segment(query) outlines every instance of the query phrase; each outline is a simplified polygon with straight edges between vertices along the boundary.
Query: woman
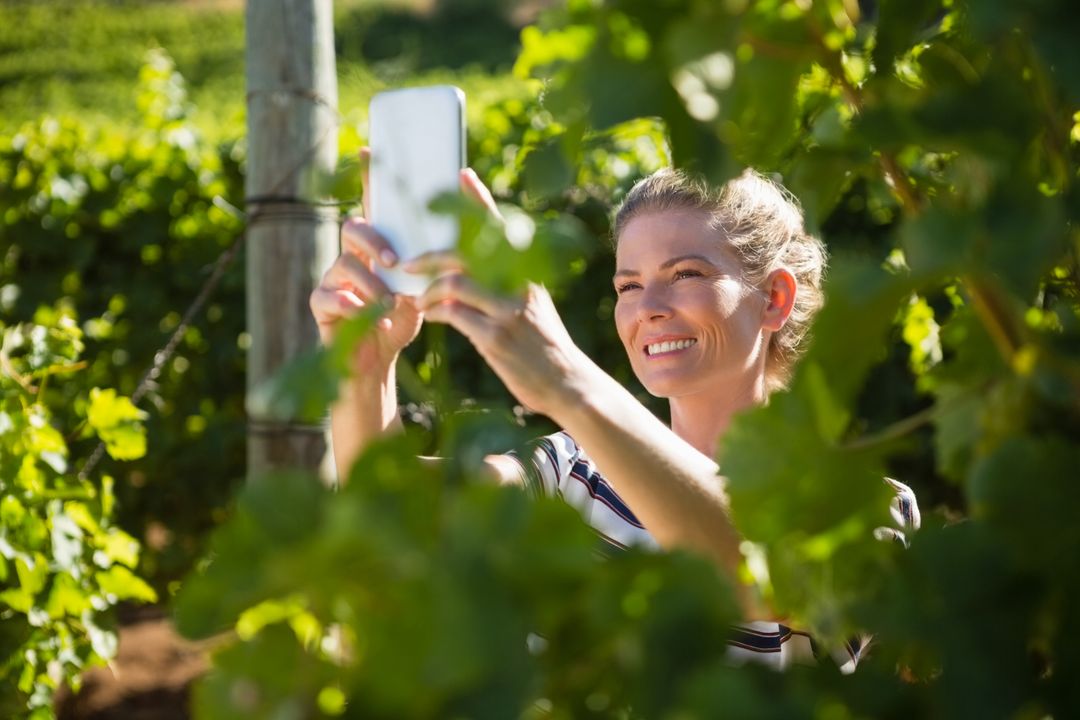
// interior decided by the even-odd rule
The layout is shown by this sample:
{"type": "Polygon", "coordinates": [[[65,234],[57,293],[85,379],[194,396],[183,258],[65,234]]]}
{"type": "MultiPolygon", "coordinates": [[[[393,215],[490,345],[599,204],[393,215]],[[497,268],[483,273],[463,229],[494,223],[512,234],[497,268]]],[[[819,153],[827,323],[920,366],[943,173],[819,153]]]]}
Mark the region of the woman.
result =
{"type": "MultiPolygon", "coordinates": [[[[448,324],[462,332],[521,403],[552,418],[564,431],[541,440],[534,456],[524,463],[509,454],[486,459],[493,474],[503,482],[532,482],[545,492],[562,494],[606,538],[616,544],[640,543],[692,549],[710,557],[733,578],[741,560],[739,536],[730,521],[724,481],[713,458],[720,440],[736,412],[765,402],[770,392],[785,386],[812,317],[822,304],[823,245],[804,231],[801,212],[784,190],[749,170],[716,194],[676,172],[661,171],[636,184],[614,217],[616,326],[636,376],[650,393],[670,400],[670,429],[574,345],[545,290],[532,285],[523,298],[497,297],[473,284],[453,256],[433,256],[404,265],[407,270],[436,272],[439,276],[419,298],[392,296],[375,274],[375,263],[391,268],[398,261],[389,246],[364,220],[352,219],[342,228],[342,254],[312,295],[311,306],[324,342],[331,340],[337,323],[373,301],[392,307],[356,355],[355,372],[331,413],[336,464],[343,475],[367,442],[399,425],[393,367],[398,353],[415,338],[423,320],[448,324]]],[[[731,652],[760,654],[778,667],[810,652],[809,641],[787,642],[794,635],[776,622],[746,624],[731,652]]],[[[495,211],[492,196],[470,169],[462,172],[462,188],[495,211]]],[[[770,617],[745,591],[740,599],[746,618],[770,617]]]]}

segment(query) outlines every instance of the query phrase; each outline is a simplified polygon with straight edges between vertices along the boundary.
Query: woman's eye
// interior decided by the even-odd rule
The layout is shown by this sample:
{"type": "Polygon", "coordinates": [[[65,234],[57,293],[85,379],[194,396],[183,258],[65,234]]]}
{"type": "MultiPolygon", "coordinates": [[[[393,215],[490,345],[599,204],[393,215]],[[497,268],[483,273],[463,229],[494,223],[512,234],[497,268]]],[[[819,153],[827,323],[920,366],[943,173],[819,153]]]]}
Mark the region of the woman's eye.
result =
{"type": "Polygon", "coordinates": [[[680,279],[688,277],[702,277],[703,274],[699,271],[690,269],[684,269],[676,272],[675,277],[676,279],[680,279]]]}
{"type": "Polygon", "coordinates": [[[622,294],[627,291],[640,288],[640,284],[633,282],[629,282],[616,286],[616,294],[622,294]]]}

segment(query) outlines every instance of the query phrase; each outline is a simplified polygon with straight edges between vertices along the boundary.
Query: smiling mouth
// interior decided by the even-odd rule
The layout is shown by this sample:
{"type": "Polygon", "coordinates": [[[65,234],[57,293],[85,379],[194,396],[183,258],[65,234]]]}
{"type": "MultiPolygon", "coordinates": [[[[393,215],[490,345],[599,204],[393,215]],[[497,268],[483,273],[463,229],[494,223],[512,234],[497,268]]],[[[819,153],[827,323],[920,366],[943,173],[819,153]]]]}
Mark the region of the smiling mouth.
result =
{"type": "Polygon", "coordinates": [[[685,340],[669,341],[646,345],[645,350],[646,355],[651,357],[662,354],[683,350],[697,344],[697,339],[683,339],[685,340]]]}

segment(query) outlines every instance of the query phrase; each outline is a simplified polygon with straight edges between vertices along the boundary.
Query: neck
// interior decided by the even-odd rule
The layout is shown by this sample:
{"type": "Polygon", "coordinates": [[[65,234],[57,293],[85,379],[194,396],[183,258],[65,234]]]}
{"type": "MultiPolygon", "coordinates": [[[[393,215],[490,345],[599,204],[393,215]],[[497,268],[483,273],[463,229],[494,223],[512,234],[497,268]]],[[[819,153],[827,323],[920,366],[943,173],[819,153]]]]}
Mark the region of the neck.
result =
{"type": "Polygon", "coordinates": [[[711,391],[670,398],[671,430],[698,450],[711,458],[715,456],[721,439],[727,430],[734,415],[744,409],[764,403],[766,397],[763,372],[745,382],[735,383],[711,391]]]}

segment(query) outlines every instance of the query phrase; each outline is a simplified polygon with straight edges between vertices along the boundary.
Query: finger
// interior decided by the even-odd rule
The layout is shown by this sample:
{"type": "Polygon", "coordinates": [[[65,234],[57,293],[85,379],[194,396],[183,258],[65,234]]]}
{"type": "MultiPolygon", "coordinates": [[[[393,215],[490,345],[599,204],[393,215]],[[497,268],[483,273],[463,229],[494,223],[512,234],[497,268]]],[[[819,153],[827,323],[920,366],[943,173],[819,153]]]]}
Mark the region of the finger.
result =
{"type": "Polygon", "coordinates": [[[366,260],[371,259],[377,259],[380,264],[388,268],[396,265],[398,261],[398,256],[389,243],[380,233],[363,218],[347,218],[343,224],[341,230],[341,242],[342,252],[360,257],[366,260]]]}
{"type": "Polygon", "coordinates": [[[477,348],[486,347],[486,340],[492,333],[491,321],[486,315],[472,307],[455,301],[447,301],[432,306],[426,310],[424,316],[426,321],[449,325],[457,330],[468,339],[477,348]]]}
{"type": "Polygon", "coordinates": [[[497,216],[501,217],[494,198],[490,191],[479,178],[475,171],[471,168],[464,168],[460,174],[460,184],[462,189],[465,194],[472,197],[478,201],[491,212],[497,216]]]}
{"type": "Polygon", "coordinates": [[[371,151],[370,147],[364,146],[359,149],[359,161],[361,185],[363,212],[365,217],[370,217],[370,203],[369,199],[371,151]]]}
{"type": "Polygon", "coordinates": [[[384,299],[388,301],[392,294],[390,290],[382,280],[357,256],[345,253],[341,255],[330,268],[324,277],[324,283],[331,289],[342,289],[353,290],[362,298],[368,301],[380,301],[384,299]]]}
{"type": "Polygon", "coordinates": [[[312,313],[318,325],[322,326],[332,324],[341,319],[351,317],[364,308],[366,304],[354,293],[348,289],[332,288],[320,286],[313,291],[310,297],[309,302],[312,313]]]}
{"type": "Polygon", "coordinates": [[[490,317],[503,319],[515,314],[517,308],[515,303],[483,290],[466,276],[460,273],[453,273],[437,278],[419,298],[418,304],[422,311],[427,312],[436,305],[449,302],[466,305],[490,317]]]}
{"type": "Polygon", "coordinates": [[[465,270],[464,261],[453,251],[431,251],[418,256],[404,263],[402,269],[407,272],[419,274],[439,275],[451,273],[459,273],[465,270]]]}

